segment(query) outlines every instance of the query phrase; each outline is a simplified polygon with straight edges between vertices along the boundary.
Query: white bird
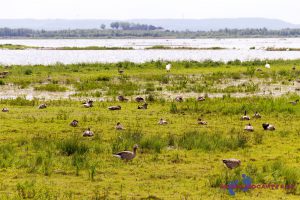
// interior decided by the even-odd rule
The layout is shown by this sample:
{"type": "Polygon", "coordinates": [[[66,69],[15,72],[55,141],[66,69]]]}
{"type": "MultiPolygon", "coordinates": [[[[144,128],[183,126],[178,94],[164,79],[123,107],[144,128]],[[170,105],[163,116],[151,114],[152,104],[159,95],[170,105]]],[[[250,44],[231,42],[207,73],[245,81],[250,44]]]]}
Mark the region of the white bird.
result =
{"type": "Polygon", "coordinates": [[[249,123],[249,124],[245,126],[244,130],[249,132],[253,132],[254,130],[253,126],[249,123]]]}
{"type": "Polygon", "coordinates": [[[169,123],[165,120],[161,118],[158,123],[160,125],[164,125],[169,123]]]}
{"type": "Polygon", "coordinates": [[[166,65],[166,71],[169,72],[172,66],[170,63],[166,65]]]}
{"type": "Polygon", "coordinates": [[[265,68],[266,68],[270,69],[271,67],[269,63],[266,63],[265,68]]]}

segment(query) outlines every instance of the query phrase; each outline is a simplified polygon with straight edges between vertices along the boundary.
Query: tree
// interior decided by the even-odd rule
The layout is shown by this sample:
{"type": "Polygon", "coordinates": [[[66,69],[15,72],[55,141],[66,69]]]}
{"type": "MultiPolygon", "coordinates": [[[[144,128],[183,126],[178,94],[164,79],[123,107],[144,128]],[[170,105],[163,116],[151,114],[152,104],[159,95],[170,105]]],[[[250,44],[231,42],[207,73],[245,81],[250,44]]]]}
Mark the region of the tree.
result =
{"type": "Polygon", "coordinates": [[[120,25],[119,26],[119,22],[112,22],[110,26],[111,26],[112,29],[118,29],[120,25]]]}
{"type": "Polygon", "coordinates": [[[106,27],[106,25],[105,24],[101,24],[101,29],[103,29],[103,31],[106,27]]]}

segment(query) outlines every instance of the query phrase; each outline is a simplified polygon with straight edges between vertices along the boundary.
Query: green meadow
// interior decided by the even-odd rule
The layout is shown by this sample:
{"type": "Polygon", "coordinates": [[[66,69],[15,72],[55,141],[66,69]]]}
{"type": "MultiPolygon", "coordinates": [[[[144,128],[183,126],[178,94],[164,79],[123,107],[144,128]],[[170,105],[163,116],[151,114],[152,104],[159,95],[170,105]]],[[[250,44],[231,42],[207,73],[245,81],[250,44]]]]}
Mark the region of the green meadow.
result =
{"type": "Polygon", "coordinates": [[[76,64],[66,65],[58,63],[54,65],[16,66],[1,66],[0,71],[9,71],[9,76],[0,79],[0,90],[19,90],[31,88],[35,91],[53,93],[75,92],[66,99],[36,99],[17,98],[0,100],[0,108],[9,108],[9,112],[0,112],[0,199],[89,199],[93,200],[106,199],[234,199],[300,199],[300,123],[300,104],[293,105],[289,102],[300,98],[297,88],[300,74],[300,60],[269,60],[272,69],[265,69],[266,61],[254,61],[242,62],[237,60],[226,63],[209,61],[198,62],[190,61],[171,62],[172,66],[170,73],[165,71],[166,61],[152,61],[144,63],[134,63],[128,62],[112,63],[76,64]],[[246,192],[236,189],[235,196],[231,196],[228,191],[219,187],[238,179],[242,184],[242,173],[252,178],[252,184],[273,184],[296,185],[291,189],[251,189],[246,192]],[[131,150],[134,144],[140,145],[135,158],[127,163],[111,155],[120,151],[131,150]],[[228,158],[235,158],[241,160],[241,165],[230,171],[221,161],[228,158]],[[136,109],[141,104],[134,101],[135,96],[142,96],[148,104],[148,109],[143,110],[136,109]],[[264,131],[261,124],[267,122],[275,126],[276,131],[264,131]],[[84,108],[82,102],[88,99],[95,100],[93,108],[84,108]],[[81,136],[88,127],[95,133],[94,137],[87,138],[81,136]],[[251,122],[255,132],[246,132],[243,127],[251,122]],[[240,121],[244,111],[251,117],[251,121],[240,121]],[[129,102],[118,102],[117,95],[125,95],[129,102]],[[115,111],[108,110],[108,106],[120,105],[123,109],[115,111]],[[121,122],[126,130],[115,130],[116,122],[121,122]],[[174,100],[175,95],[181,95],[185,101],[179,103],[174,100]],[[209,123],[203,126],[196,123],[199,117],[209,123]],[[79,121],[78,127],[70,127],[70,122],[75,119],[79,121]],[[161,117],[167,121],[167,125],[157,125],[161,117]],[[296,88],[283,94],[277,95],[278,91],[283,93],[284,88],[296,88]],[[254,112],[259,112],[263,118],[253,119],[254,112]],[[197,96],[206,96],[206,101],[196,101],[197,96]],[[37,109],[42,102],[47,104],[47,109],[37,109]],[[221,93],[220,97],[212,96],[221,93]],[[295,64],[296,70],[291,69],[295,64]]]}

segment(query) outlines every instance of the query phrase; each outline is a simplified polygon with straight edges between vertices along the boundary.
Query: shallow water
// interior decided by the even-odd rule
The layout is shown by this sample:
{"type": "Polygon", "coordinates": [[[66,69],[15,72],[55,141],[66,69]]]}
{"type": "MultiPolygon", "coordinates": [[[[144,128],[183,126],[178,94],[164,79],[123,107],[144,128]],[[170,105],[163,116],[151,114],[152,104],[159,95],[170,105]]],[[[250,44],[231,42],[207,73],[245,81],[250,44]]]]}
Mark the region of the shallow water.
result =
{"type": "Polygon", "coordinates": [[[208,59],[219,61],[226,61],[238,59],[240,60],[269,59],[300,59],[300,51],[283,51],[279,52],[269,51],[265,51],[264,48],[269,47],[273,47],[300,48],[300,38],[278,39],[271,38],[267,39],[182,39],[95,39],[82,39],[72,40],[68,39],[44,40],[0,40],[0,44],[21,44],[31,46],[55,47],[70,46],[85,47],[83,46],[134,47],[136,50],[75,50],[71,51],[67,50],[0,50],[0,64],[17,64],[21,65],[30,64],[52,64],[58,62],[68,64],[72,63],[93,62],[117,62],[122,61],[143,62],[153,60],[193,60],[200,61],[208,59]],[[155,45],[162,45],[174,47],[180,46],[201,48],[206,47],[223,47],[229,49],[223,50],[144,50],[145,47],[153,46],[155,45]],[[249,47],[255,47],[257,50],[250,50],[249,47]]]}
{"type": "MultiPolygon", "coordinates": [[[[74,88],[69,88],[69,90],[65,92],[55,92],[41,91],[37,91],[32,87],[22,89],[16,86],[8,85],[0,86],[0,99],[13,99],[21,97],[31,100],[35,98],[37,99],[46,100],[73,99],[71,100],[86,100],[88,97],[97,101],[112,101],[113,97],[104,95],[100,98],[85,96],[77,97],[74,88]]],[[[252,82],[259,85],[259,90],[255,92],[243,92],[230,93],[230,96],[239,98],[251,96],[266,96],[277,97],[285,95],[289,93],[296,93],[300,96],[300,83],[296,82],[292,83],[288,85],[283,85],[279,83],[268,84],[258,79],[253,79],[252,82]]],[[[183,92],[179,93],[175,92],[157,92],[156,97],[160,97],[164,98],[168,100],[172,100],[176,98],[176,96],[182,96],[185,98],[195,98],[206,95],[210,98],[221,98],[228,93],[203,93],[201,94],[193,92],[183,92]]],[[[227,80],[225,84],[216,85],[215,87],[224,88],[230,86],[236,86],[243,83],[249,82],[249,80],[243,79],[238,80],[227,80]]],[[[132,96],[133,99],[136,96],[132,96]]]]}

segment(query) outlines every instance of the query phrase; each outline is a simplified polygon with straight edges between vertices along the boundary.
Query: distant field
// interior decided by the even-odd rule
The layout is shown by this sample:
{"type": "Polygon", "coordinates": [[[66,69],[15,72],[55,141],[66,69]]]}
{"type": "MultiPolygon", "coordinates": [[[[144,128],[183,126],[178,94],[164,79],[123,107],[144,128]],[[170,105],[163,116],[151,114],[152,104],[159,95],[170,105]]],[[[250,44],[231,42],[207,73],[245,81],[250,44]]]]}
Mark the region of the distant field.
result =
{"type": "MultiPolygon", "coordinates": [[[[134,50],[134,48],[132,47],[115,47],[97,46],[77,47],[43,47],[31,46],[12,44],[0,44],[0,49],[11,50],[24,50],[29,49],[48,50],[134,50]]],[[[203,48],[189,47],[175,47],[159,45],[155,45],[157,46],[153,46],[145,48],[147,50],[194,50],[223,50],[227,48],[217,47],[207,47],[203,48]]]]}
{"type": "Polygon", "coordinates": [[[47,50],[131,50],[134,48],[130,47],[104,47],[96,46],[78,47],[46,47],[28,46],[24,45],[6,44],[0,44],[0,49],[13,50],[23,50],[30,49],[47,50]]]}
{"type": "Polygon", "coordinates": [[[29,91],[44,92],[48,95],[45,99],[26,100],[21,94],[17,99],[0,99],[0,109],[7,107],[10,112],[0,112],[0,195],[0,199],[165,199],[299,199],[300,192],[299,145],[300,130],[299,126],[300,114],[300,104],[293,105],[289,102],[300,98],[298,88],[300,72],[300,60],[276,60],[268,61],[272,69],[264,69],[265,61],[257,61],[241,62],[237,60],[228,63],[207,61],[203,62],[171,62],[172,66],[170,73],[165,71],[166,61],[156,61],[138,64],[127,62],[113,64],[107,63],[37,66],[1,66],[0,72],[8,71],[8,75],[0,80],[1,98],[3,98],[12,90],[17,93],[23,90],[29,91]],[[292,190],[277,189],[251,189],[247,192],[235,190],[235,197],[231,196],[227,190],[222,190],[220,186],[235,180],[242,181],[242,173],[252,178],[253,184],[291,184],[296,186],[292,190]],[[137,156],[132,162],[125,163],[111,155],[123,150],[132,150],[134,143],[139,145],[137,156]],[[236,158],[241,160],[241,166],[232,170],[227,169],[221,161],[226,158],[236,158]],[[136,109],[141,104],[134,101],[135,96],[142,96],[149,105],[147,110],[136,109]],[[96,101],[93,108],[84,108],[81,102],[90,98],[96,101]],[[73,91],[68,98],[55,100],[50,96],[73,91]],[[263,130],[262,123],[272,123],[277,129],[273,132],[263,130]],[[82,134],[89,127],[96,135],[91,138],[83,138],[82,134]],[[248,122],[239,120],[246,110],[251,118],[248,122]],[[121,94],[129,98],[129,102],[119,102],[116,97],[121,94]],[[245,132],[243,127],[249,123],[254,127],[254,132],[245,132]],[[119,105],[123,108],[118,111],[111,111],[106,108],[113,105],[119,105]],[[114,127],[120,121],[126,129],[118,132],[114,127]],[[76,118],[79,122],[79,127],[72,127],[68,124],[76,118]],[[207,121],[209,125],[197,125],[197,118],[207,121]],[[167,120],[168,125],[157,125],[160,118],[167,120]],[[173,99],[179,95],[183,95],[183,102],[177,102],[173,99]],[[254,112],[259,112],[263,118],[253,119],[254,112]],[[206,101],[196,101],[197,96],[206,96],[206,101]],[[49,106],[42,110],[37,107],[43,102],[49,106]],[[220,94],[219,99],[213,94],[220,94]]]}

